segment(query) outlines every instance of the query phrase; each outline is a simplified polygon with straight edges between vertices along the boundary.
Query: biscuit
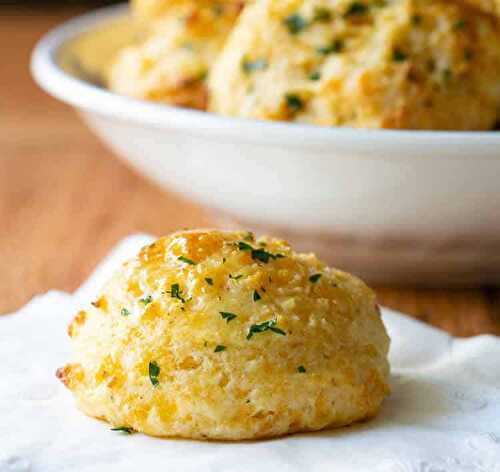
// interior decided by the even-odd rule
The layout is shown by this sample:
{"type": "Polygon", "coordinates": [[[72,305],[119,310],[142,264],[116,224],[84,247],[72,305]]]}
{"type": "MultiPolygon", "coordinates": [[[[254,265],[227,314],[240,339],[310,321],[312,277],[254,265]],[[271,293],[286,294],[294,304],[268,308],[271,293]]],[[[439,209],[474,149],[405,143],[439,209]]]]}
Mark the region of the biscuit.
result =
{"type": "Polygon", "coordinates": [[[132,4],[136,16],[145,25],[146,35],[145,39],[120,51],[111,66],[108,75],[108,86],[112,91],[131,97],[204,110],[207,105],[206,79],[209,73],[211,65],[220,51],[242,8],[241,1],[229,0],[218,2],[211,0],[182,0],[174,2],[143,1],[132,4]]]}
{"type": "Polygon", "coordinates": [[[378,1],[326,0],[261,0],[247,6],[213,67],[209,80],[209,110],[227,116],[290,121],[316,125],[375,128],[462,130],[488,130],[493,128],[500,111],[500,23],[496,17],[486,15],[457,1],[403,0],[378,1]]]}
{"type": "Polygon", "coordinates": [[[72,340],[73,358],[58,371],[58,376],[73,394],[80,409],[88,415],[106,420],[115,427],[130,428],[150,435],[205,439],[237,440],[268,437],[345,425],[372,417],[376,414],[389,391],[388,338],[372,291],[360,280],[344,272],[324,266],[313,254],[296,254],[285,241],[271,238],[256,239],[249,233],[201,230],[175,233],[145,247],[114,274],[92,305],[77,314],[68,331],[72,340]]]}

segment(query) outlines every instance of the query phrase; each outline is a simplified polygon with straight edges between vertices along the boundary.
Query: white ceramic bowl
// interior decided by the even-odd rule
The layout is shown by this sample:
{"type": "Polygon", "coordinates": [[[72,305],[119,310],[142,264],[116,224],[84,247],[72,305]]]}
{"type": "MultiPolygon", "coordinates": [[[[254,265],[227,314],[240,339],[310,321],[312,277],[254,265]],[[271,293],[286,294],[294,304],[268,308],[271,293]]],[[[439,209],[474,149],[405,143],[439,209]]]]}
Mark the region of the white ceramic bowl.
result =
{"type": "Polygon", "coordinates": [[[318,127],[284,123],[225,118],[211,114],[140,101],[114,94],[66,72],[57,64],[62,45],[82,34],[126,14],[123,6],[99,10],[66,23],[48,34],[38,43],[32,58],[33,75],[40,86],[53,96],[75,107],[98,136],[118,154],[160,185],[180,193],[217,211],[220,224],[233,226],[239,224],[260,232],[265,231],[283,236],[303,249],[316,251],[329,262],[357,273],[373,282],[410,283],[452,283],[469,284],[500,281],[500,132],[444,132],[369,130],[318,127]]]}

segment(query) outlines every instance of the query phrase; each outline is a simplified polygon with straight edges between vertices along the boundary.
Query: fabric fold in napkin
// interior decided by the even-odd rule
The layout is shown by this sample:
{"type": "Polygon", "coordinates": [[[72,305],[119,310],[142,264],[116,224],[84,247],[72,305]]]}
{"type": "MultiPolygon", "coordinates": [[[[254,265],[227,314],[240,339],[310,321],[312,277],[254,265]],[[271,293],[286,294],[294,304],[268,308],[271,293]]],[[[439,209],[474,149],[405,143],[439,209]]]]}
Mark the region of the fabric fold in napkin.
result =
{"type": "Polygon", "coordinates": [[[272,440],[233,443],[159,439],[139,434],[128,435],[112,431],[106,423],[87,417],[75,408],[71,395],[55,378],[54,371],[69,359],[70,350],[66,327],[73,314],[89,302],[114,269],[152,239],[146,235],[135,235],[121,242],[99,266],[88,280],[72,295],[54,291],[35,298],[16,313],[0,317],[0,472],[97,472],[150,470],[176,472],[317,472],[500,472],[500,339],[492,336],[458,339],[388,309],[383,309],[383,318],[392,339],[390,356],[392,368],[391,382],[392,392],[376,419],[369,422],[330,431],[294,435],[272,440]]]}

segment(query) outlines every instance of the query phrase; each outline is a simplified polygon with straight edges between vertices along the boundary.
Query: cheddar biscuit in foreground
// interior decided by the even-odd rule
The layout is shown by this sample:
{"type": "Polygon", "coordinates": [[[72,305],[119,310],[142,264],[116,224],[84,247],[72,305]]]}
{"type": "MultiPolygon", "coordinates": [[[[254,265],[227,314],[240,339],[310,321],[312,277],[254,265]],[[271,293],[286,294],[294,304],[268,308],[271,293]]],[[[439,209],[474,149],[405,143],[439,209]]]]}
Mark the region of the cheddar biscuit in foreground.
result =
{"type": "Polygon", "coordinates": [[[324,266],[313,254],[297,254],[282,240],[267,238],[255,239],[251,233],[202,230],[175,233],[143,248],[138,256],[125,263],[114,275],[91,306],[77,314],[68,329],[73,345],[73,359],[58,371],[58,376],[73,393],[80,409],[89,415],[106,420],[116,427],[126,427],[152,435],[233,440],[267,437],[344,425],[374,416],[388,392],[389,367],[387,357],[389,342],[373,293],[364,283],[349,274],[324,266]]]}

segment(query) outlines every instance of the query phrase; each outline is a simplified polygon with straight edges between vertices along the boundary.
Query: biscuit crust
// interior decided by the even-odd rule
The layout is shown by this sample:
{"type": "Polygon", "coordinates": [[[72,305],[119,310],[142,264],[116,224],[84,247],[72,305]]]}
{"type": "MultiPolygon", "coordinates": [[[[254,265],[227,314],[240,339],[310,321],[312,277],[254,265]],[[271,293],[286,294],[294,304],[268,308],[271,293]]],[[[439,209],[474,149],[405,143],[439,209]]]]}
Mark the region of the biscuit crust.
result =
{"type": "Polygon", "coordinates": [[[132,428],[150,435],[206,439],[236,440],[268,437],[345,425],[375,416],[389,390],[388,338],[372,291],[362,282],[349,274],[324,266],[313,254],[297,254],[282,240],[267,238],[256,240],[249,233],[209,231],[177,232],[143,248],[139,255],[123,265],[104,288],[95,303],[76,315],[69,331],[73,347],[73,359],[58,371],[58,376],[74,395],[79,408],[88,415],[103,419],[115,426],[132,428]]]}
{"type": "Polygon", "coordinates": [[[204,110],[207,106],[207,96],[206,81],[211,65],[220,51],[242,8],[242,2],[238,0],[226,0],[219,2],[212,0],[198,0],[156,1],[141,0],[132,4],[133,11],[139,23],[143,24],[146,32],[145,39],[121,51],[110,68],[108,76],[108,87],[115,92],[137,98],[204,110]]]}
{"type": "Polygon", "coordinates": [[[213,67],[209,82],[209,110],[225,115],[272,120],[286,120],[318,125],[375,128],[464,130],[488,130],[494,127],[500,108],[500,25],[497,17],[488,15],[459,1],[401,0],[354,2],[350,0],[263,0],[247,6],[213,67]]]}

